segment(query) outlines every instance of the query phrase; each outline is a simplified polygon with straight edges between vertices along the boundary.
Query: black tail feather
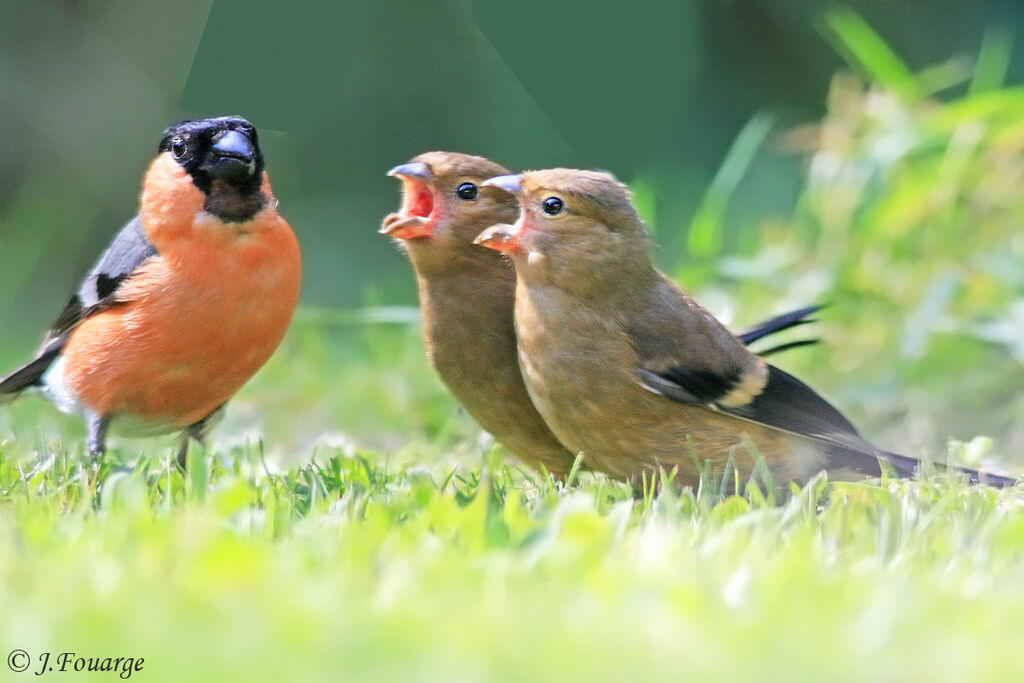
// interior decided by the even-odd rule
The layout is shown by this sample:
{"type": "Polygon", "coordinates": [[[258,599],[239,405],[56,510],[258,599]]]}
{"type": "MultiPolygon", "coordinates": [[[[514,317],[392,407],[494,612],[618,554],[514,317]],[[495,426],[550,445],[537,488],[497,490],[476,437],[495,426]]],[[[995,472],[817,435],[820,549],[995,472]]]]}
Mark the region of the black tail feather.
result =
{"type": "Polygon", "coordinates": [[[807,339],[794,341],[778,345],[761,351],[757,351],[757,356],[765,357],[796,348],[818,344],[821,340],[816,337],[811,339],[807,339]]]}
{"type": "Polygon", "coordinates": [[[14,396],[27,388],[40,385],[43,376],[63,349],[63,339],[55,339],[50,342],[39,354],[34,360],[15,371],[0,381],[0,401],[14,396]]]}
{"type": "Polygon", "coordinates": [[[884,452],[879,455],[879,459],[888,464],[896,473],[900,478],[908,478],[913,477],[921,465],[921,461],[910,457],[890,452],[884,452]]]}
{"type": "MultiPolygon", "coordinates": [[[[942,463],[934,463],[936,467],[967,475],[971,484],[985,484],[998,488],[1011,487],[1017,484],[1018,479],[1001,475],[955,466],[950,467],[942,463]]],[[[922,462],[914,458],[889,452],[880,453],[880,458],[890,464],[901,477],[911,477],[920,467],[922,462]]]]}
{"type": "Polygon", "coordinates": [[[814,322],[810,316],[821,310],[822,306],[818,305],[811,305],[775,317],[762,322],[736,335],[745,345],[749,345],[767,336],[801,325],[814,322]]]}
{"type": "MultiPolygon", "coordinates": [[[[900,478],[913,478],[920,470],[923,462],[918,459],[891,452],[868,452],[839,443],[829,445],[826,451],[828,455],[827,466],[828,470],[855,472],[866,477],[876,477],[881,476],[883,468],[890,469],[900,478]]],[[[1015,478],[953,466],[948,466],[942,463],[933,463],[935,467],[941,471],[950,471],[958,474],[967,475],[971,484],[984,484],[998,488],[1013,487],[1019,481],[1015,478]]]]}

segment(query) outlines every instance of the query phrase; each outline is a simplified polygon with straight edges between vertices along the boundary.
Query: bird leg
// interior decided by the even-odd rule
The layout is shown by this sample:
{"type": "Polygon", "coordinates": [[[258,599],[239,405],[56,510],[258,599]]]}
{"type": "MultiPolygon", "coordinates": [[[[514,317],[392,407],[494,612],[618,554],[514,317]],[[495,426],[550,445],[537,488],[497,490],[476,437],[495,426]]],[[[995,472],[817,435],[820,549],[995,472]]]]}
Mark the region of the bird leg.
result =
{"type": "Polygon", "coordinates": [[[175,461],[182,473],[186,471],[187,458],[189,442],[191,437],[188,431],[182,436],[182,437],[177,456],[175,461]]]}
{"type": "Polygon", "coordinates": [[[109,417],[93,414],[88,417],[88,430],[87,449],[94,462],[106,453],[106,439],[110,421],[109,417]]]}
{"type": "Polygon", "coordinates": [[[180,469],[184,472],[186,469],[189,441],[192,440],[196,441],[199,445],[204,446],[209,432],[216,423],[222,418],[223,414],[224,406],[222,406],[201,420],[189,426],[184,432],[176,461],[180,469]]]}

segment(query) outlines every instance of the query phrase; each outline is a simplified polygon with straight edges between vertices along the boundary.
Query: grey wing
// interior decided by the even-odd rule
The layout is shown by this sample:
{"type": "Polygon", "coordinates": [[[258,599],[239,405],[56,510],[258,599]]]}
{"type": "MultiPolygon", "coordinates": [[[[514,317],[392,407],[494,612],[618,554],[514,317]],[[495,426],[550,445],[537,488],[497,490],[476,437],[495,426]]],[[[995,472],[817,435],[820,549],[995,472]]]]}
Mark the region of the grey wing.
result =
{"type": "Polygon", "coordinates": [[[84,320],[117,304],[117,289],[145,262],[158,256],[158,251],[148,239],[137,215],[121,231],[90,272],[50,329],[40,350],[32,361],[0,380],[0,398],[16,394],[26,388],[39,385],[47,370],[60,354],[72,330],[84,320]]]}
{"type": "Polygon", "coordinates": [[[88,274],[79,289],[72,297],[50,330],[49,338],[64,335],[85,319],[116,303],[116,291],[142,264],[158,255],[158,251],[148,238],[137,215],[124,227],[88,274]]]}

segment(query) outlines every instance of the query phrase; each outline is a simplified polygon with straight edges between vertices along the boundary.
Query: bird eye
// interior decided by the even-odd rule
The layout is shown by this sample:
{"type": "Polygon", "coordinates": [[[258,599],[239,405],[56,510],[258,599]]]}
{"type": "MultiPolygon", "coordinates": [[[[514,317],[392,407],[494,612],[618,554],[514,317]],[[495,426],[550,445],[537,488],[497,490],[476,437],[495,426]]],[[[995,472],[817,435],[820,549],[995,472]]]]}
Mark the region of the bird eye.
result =
{"type": "Polygon", "coordinates": [[[560,198],[552,196],[544,200],[543,205],[543,210],[547,215],[554,216],[562,212],[564,208],[564,202],[560,198]]]}
{"type": "Polygon", "coordinates": [[[186,144],[183,138],[179,136],[173,138],[171,146],[171,151],[176,159],[180,159],[185,155],[187,148],[186,144]]]}
{"type": "Polygon", "coordinates": [[[476,185],[472,183],[467,182],[459,185],[456,191],[459,198],[469,201],[474,200],[478,194],[478,189],[476,185]]]}

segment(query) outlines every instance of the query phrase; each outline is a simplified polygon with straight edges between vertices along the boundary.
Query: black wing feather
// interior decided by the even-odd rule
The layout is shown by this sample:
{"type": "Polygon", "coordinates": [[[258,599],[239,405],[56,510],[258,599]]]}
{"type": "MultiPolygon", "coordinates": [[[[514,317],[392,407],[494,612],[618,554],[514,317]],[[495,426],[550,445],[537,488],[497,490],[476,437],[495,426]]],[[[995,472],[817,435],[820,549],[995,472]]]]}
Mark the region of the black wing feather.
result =
{"type": "MultiPolygon", "coordinates": [[[[729,406],[718,404],[715,399],[723,396],[736,384],[736,378],[723,376],[713,381],[707,372],[699,372],[677,367],[658,373],[641,369],[639,374],[645,387],[675,401],[702,406],[761,424],[811,438],[817,441],[828,458],[829,468],[855,471],[867,476],[881,476],[880,460],[886,461],[900,477],[912,477],[920,466],[920,461],[903,455],[879,450],[863,439],[843,414],[803,382],[776,367],[768,365],[768,379],[762,391],[744,406],[729,406]]],[[[999,487],[1014,486],[1017,479],[964,468],[952,468],[957,472],[967,475],[972,483],[980,482],[999,487]]]]}
{"type": "Polygon", "coordinates": [[[803,382],[774,366],[768,365],[768,380],[762,391],[750,402],[743,406],[722,408],[723,412],[727,412],[777,428],[803,435],[828,438],[837,434],[844,434],[859,437],[859,433],[843,414],[803,382]]]}
{"type": "Polygon", "coordinates": [[[800,380],[768,364],[768,378],[761,392],[749,402],[740,406],[718,404],[720,400],[740,383],[739,374],[719,374],[676,367],[656,373],[643,369],[639,373],[644,385],[650,390],[682,403],[700,405],[779,429],[815,438],[833,438],[839,434],[860,439],[857,429],[835,408],[800,380]]]}
{"type": "Polygon", "coordinates": [[[61,352],[72,330],[84,320],[117,304],[117,290],[142,264],[158,255],[158,251],[148,238],[137,215],[121,231],[87,276],[78,291],[71,298],[49,331],[42,348],[32,361],[0,381],[0,396],[17,393],[28,387],[38,385],[46,371],[61,352]]]}
{"type": "Polygon", "coordinates": [[[683,389],[689,398],[683,402],[692,402],[702,404],[711,404],[728,394],[739,382],[741,378],[738,372],[724,374],[706,370],[698,370],[677,366],[659,373],[661,378],[667,380],[683,389]]]}

